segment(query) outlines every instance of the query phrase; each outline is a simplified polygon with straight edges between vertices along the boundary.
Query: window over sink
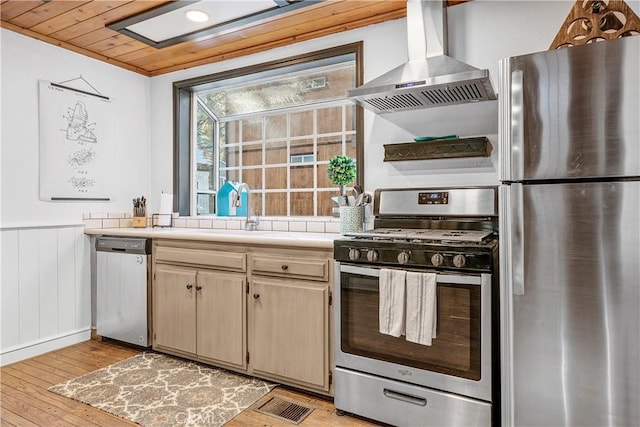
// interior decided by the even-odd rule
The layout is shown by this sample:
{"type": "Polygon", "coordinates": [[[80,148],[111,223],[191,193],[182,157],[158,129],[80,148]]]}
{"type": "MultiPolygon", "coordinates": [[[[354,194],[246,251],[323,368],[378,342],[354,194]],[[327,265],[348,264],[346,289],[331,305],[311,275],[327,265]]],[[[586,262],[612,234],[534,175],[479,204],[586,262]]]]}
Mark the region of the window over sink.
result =
{"type": "MultiPolygon", "coordinates": [[[[247,183],[251,191],[253,213],[264,216],[330,216],[332,209],[332,197],[339,194],[340,189],[329,181],[326,171],[329,160],[337,154],[345,154],[363,165],[362,110],[347,98],[348,91],[362,83],[361,42],[272,62],[174,83],[174,103],[176,122],[174,149],[174,190],[181,215],[212,215],[216,213],[217,192],[227,180],[247,183]]],[[[351,186],[364,181],[362,167],[358,169],[358,176],[351,186]]]]}

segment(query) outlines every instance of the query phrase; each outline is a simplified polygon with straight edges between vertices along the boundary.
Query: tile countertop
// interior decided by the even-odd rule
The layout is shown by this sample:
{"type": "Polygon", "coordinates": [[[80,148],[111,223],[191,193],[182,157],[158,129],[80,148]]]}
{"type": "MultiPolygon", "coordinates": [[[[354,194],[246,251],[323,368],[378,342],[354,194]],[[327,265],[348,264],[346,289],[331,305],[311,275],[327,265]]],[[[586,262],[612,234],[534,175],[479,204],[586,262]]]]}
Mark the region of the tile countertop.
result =
{"type": "Polygon", "coordinates": [[[340,237],[341,234],[327,233],[269,231],[252,231],[216,229],[180,228],[85,228],[85,234],[95,235],[131,237],[140,237],[156,239],[172,239],[205,241],[244,244],[252,244],[273,245],[289,247],[299,247],[332,249],[334,240],[340,237]]]}

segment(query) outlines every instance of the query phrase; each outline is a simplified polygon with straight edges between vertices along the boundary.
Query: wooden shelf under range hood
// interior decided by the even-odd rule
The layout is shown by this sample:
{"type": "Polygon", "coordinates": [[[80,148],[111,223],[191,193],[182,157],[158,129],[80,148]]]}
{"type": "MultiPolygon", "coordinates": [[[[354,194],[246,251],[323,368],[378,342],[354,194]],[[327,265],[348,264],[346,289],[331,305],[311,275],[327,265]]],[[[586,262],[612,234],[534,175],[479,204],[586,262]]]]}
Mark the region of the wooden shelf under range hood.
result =
{"type": "Polygon", "coordinates": [[[452,158],[477,157],[489,157],[493,148],[487,137],[472,137],[470,138],[446,139],[419,142],[415,142],[384,144],[385,153],[384,158],[384,162],[397,161],[420,160],[452,158]]]}

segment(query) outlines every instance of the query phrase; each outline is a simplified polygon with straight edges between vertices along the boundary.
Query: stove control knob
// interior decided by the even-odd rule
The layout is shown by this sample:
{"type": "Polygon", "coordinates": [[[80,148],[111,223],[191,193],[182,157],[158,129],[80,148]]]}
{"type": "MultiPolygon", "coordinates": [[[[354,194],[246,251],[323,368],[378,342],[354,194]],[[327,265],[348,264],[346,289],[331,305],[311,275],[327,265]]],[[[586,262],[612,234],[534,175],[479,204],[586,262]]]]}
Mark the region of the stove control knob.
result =
{"type": "Polygon", "coordinates": [[[465,266],[466,260],[465,256],[463,255],[458,254],[453,257],[453,263],[455,266],[456,267],[460,268],[465,266]]]}
{"type": "Polygon", "coordinates": [[[357,260],[360,258],[361,254],[359,249],[354,248],[350,248],[349,250],[349,254],[348,255],[350,260],[357,260]]]}
{"type": "Polygon", "coordinates": [[[367,252],[367,260],[370,262],[374,262],[378,261],[379,257],[379,254],[377,250],[373,249],[372,249],[367,252]]]}
{"type": "Polygon", "coordinates": [[[444,262],[444,258],[442,254],[437,253],[433,255],[432,254],[431,261],[432,265],[438,267],[436,266],[441,266],[444,262]]]}
{"type": "Polygon", "coordinates": [[[406,264],[408,263],[410,259],[410,255],[408,252],[404,251],[400,253],[399,253],[397,257],[398,262],[401,264],[406,264]]]}

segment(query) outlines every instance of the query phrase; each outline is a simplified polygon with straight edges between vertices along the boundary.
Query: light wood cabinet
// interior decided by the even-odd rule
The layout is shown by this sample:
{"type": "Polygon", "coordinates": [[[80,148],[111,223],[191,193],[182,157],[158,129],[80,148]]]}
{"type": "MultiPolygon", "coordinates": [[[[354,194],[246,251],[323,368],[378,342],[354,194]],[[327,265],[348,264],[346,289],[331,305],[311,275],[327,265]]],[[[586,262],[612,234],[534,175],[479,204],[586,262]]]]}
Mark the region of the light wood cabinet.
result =
{"type": "Polygon", "coordinates": [[[183,247],[163,246],[157,245],[155,249],[154,256],[155,261],[159,263],[167,262],[203,266],[210,268],[242,272],[246,272],[246,254],[241,252],[232,252],[226,251],[222,248],[216,249],[211,249],[201,245],[197,247],[183,247]]]}
{"type": "Polygon", "coordinates": [[[252,256],[251,268],[252,274],[256,274],[274,276],[315,280],[327,281],[329,277],[330,260],[320,255],[320,258],[304,258],[302,259],[291,256],[271,254],[270,255],[256,254],[252,256]]]}
{"type": "Polygon", "coordinates": [[[160,265],[156,267],[153,294],[153,328],[154,332],[153,339],[153,348],[160,348],[171,349],[193,355],[196,351],[196,297],[195,293],[196,271],[192,269],[179,268],[169,265],[160,265]]]}
{"type": "Polygon", "coordinates": [[[197,326],[196,342],[197,354],[202,358],[210,361],[227,363],[239,367],[245,367],[246,315],[246,276],[235,273],[227,273],[199,270],[197,274],[197,326]]]}
{"type": "Polygon", "coordinates": [[[329,367],[329,286],[325,283],[311,283],[297,280],[254,277],[251,283],[252,336],[251,347],[251,365],[254,373],[293,382],[303,386],[324,391],[329,391],[328,371],[329,367]]]}
{"type": "Polygon", "coordinates": [[[166,240],[158,239],[153,244],[153,349],[238,371],[323,394],[332,395],[332,316],[331,307],[333,274],[331,250],[298,248],[290,249],[271,246],[248,246],[207,242],[166,240]]]}
{"type": "Polygon", "coordinates": [[[331,378],[332,350],[331,341],[332,255],[330,251],[313,250],[266,249],[250,253],[250,282],[249,303],[250,325],[249,346],[251,373],[324,394],[331,394],[331,378]]]}
{"type": "Polygon", "coordinates": [[[189,255],[190,249],[167,247],[156,245],[154,249],[156,254],[160,254],[154,261],[153,315],[154,319],[153,349],[227,367],[246,371],[246,274],[209,269],[204,267],[220,268],[222,264],[234,270],[246,269],[246,254],[237,252],[231,253],[219,251],[223,258],[210,264],[198,264],[204,260],[217,260],[206,253],[206,249],[194,249],[193,257],[189,255]],[[191,268],[191,264],[201,265],[191,268]]]}

